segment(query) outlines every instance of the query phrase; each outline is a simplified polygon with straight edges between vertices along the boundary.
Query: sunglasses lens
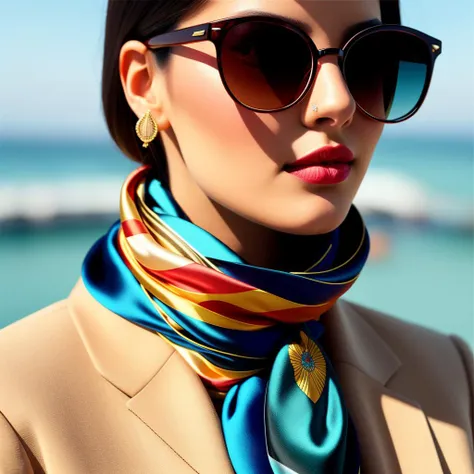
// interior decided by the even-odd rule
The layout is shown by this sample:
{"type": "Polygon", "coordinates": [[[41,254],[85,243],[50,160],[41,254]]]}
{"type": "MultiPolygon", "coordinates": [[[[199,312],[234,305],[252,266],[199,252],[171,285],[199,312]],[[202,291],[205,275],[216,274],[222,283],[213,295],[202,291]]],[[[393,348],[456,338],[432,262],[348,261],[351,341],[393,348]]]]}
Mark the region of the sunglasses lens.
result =
{"type": "Polygon", "coordinates": [[[420,38],[409,33],[389,31],[377,31],[358,40],[347,52],[344,67],[344,74],[350,91],[358,105],[373,117],[384,120],[398,120],[408,115],[415,110],[419,103],[429,79],[431,56],[426,43],[420,38]]]}
{"type": "Polygon", "coordinates": [[[290,105],[300,97],[308,83],[312,68],[312,57],[310,47],[301,35],[289,28],[263,21],[250,21],[234,25],[226,34],[221,45],[221,66],[227,87],[237,100],[246,106],[267,111],[276,110],[290,105]]]}

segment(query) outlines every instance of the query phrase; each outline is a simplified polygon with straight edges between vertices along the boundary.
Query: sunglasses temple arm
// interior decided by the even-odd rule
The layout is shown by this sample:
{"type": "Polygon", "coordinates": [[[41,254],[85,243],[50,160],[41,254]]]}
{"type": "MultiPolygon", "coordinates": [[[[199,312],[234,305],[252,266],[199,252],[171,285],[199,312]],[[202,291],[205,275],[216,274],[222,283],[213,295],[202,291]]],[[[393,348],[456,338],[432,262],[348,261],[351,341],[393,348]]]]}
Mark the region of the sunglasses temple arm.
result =
{"type": "Polygon", "coordinates": [[[145,42],[146,46],[152,49],[154,49],[178,45],[203,41],[210,39],[211,24],[207,23],[170,32],[161,34],[153,37],[145,42]]]}

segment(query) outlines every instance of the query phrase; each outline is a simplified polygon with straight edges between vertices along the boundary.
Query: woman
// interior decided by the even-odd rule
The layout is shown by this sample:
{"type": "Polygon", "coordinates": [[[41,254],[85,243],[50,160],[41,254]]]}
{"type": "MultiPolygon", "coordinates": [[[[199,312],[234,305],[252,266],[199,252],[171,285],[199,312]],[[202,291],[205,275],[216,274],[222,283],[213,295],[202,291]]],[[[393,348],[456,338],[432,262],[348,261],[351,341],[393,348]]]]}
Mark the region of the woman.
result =
{"type": "Polygon", "coordinates": [[[126,155],[144,164],[126,180],[121,193],[121,219],[91,249],[84,261],[82,277],[69,297],[3,330],[0,334],[0,472],[5,473],[266,473],[411,474],[471,473],[473,448],[472,395],[472,356],[465,342],[338,299],[356,280],[367,258],[370,243],[363,221],[352,204],[385,124],[406,120],[420,108],[430,82],[433,63],[441,51],[441,41],[400,25],[397,2],[343,1],[336,2],[155,0],[108,2],[102,101],[111,135],[126,155]]]}

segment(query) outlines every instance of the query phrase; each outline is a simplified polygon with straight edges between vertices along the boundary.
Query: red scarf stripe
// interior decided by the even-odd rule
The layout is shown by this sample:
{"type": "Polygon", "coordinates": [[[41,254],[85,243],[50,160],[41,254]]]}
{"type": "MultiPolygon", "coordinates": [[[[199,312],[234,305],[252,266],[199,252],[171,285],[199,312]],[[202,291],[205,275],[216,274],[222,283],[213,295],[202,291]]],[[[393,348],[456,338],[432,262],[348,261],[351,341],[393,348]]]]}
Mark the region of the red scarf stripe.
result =
{"type": "Polygon", "coordinates": [[[145,225],[140,221],[136,219],[129,219],[122,222],[122,227],[125,237],[130,237],[135,235],[144,234],[148,234],[148,231],[145,225]]]}
{"type": "Polygon", "coordinates": [[[206,294],[231,294],[252,291],[256,289],[255,287],[234,279],[226,275],[215,270],[196,263],[192,263],[178,268],[160,271],[146,268],[148,273],[167,283],[183,290],[206,294]]]}
{"type": "Polygon", "coordinates": [[[287,324],[293,324],[302,323],[314,320],[319,320],[320,316],[329,310],[333,306],[334,302],[329,302],[315,308],[311,307],[294,308],[285,310],[280,310],[263,313],[260,315],[267,317],[271,320],[287,324]]]}
{"type": "Polygon", "coordinates": [[[120,255],[122,259],[125,264],[132,272],[133,274],[133,267],[130,261],[127,257],[127,256],[123,250],[119,237],[120,237],[120,232],[124,232],[121,229],[117,235],[117,248],[120,255]]]}
{"type": "Polygon", "coordinates": [[[237,383],[245,378],[237,379],[221,379],[215,378],[217,379],[211,379],[202,374],[199,374],[205,385],[214,389],[220,392],[227,392],[237,383]]]}
{"type": "Polygon", "coordinates": [[[236,321],[268,327],[275,325],[276,321],[273,321],[265,317],[266,313],[259,313],[253,312],[226,302],[220,301],[213,300],[209,301],[204,301],[199,303],[200,306],[204,308],[236,321]]]}

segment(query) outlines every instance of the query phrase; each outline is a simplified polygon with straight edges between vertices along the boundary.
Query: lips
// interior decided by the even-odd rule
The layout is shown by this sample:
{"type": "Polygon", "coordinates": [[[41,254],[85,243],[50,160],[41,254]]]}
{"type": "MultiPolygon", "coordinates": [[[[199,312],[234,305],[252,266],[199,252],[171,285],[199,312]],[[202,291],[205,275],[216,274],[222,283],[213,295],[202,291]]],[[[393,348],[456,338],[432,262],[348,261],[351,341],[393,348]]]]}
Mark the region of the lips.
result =
{"type": "Polygon", "coordinates": [[[315,150],[312,152],[298,159],[294,162],[286,165],[285,168],[289,169],[293,169],[311,166],[325,166],[333,164],[348,163],[352,162],[354,159],[354,155],[350,149],[343,145],[337,145],[335,146],[325,146],[315,150]]]}
{"type": "Polygon", "coordinates": [[[350,149],[341,144],[334,146],[324,146],[285,166],[283,170],[303,181],[312,184],[328,184],[326,185],[337,184],[345,180],[349,177],[351,170],[351,164],[354,160],[354,156],[350,149]]]}

